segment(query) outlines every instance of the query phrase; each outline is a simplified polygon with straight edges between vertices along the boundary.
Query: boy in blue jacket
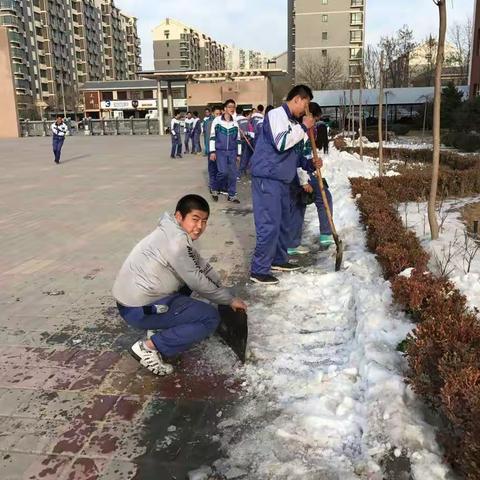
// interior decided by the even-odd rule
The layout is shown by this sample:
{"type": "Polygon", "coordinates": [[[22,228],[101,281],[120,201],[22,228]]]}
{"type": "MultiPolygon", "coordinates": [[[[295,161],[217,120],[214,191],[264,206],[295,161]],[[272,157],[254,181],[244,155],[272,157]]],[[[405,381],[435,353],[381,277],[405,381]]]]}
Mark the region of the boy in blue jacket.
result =
{"type": "Polygon", "coordinates": [[[313,96],[311,89],[304,85],[297,85],[291,89],[287,96],[286,103],[279,107],[270,111],[263,121],[262,132],[251,160],[252,168],[252,195],[256,236],[256,245],[251,265],[251,281],[262,284],[278,284],[278,279],[272,275],[270,271],[290,271],[297,270],[299,266],[289,263],[287,251],[290,235],[289,231],[290,199],[290,185],[296,174],[298,159],[303,153],[308,129],[315,125],[312,116],[304,116],[302,124],[298,121],[306,112],[306,108],[313,96]]]}

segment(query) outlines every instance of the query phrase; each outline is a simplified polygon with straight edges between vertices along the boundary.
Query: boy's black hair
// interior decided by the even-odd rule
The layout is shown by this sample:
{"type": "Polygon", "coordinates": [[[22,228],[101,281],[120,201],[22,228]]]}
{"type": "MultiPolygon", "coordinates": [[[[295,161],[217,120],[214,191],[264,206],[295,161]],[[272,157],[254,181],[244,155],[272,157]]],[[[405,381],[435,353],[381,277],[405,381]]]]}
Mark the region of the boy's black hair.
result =
{"type": "Polygon", "coordinates": [[[192,112],[191,111],[187,111],[186,114],[190,114],[188,113],[192,114],[192,112]]]}
{"type": "Polygon", "coordinates": [[[176,116],[180,114],[181,112],[179,110],[175,110],[174,112],[174,116],[176,116]]]}
{"type": "Polygon", "coordinates": [[[206,107],[205,110],[205,111],[209,110],[207,111],[211,111],[211,108],[210,107],[206,107]]]}
{"type": "Polygon", "coordinates": [[[198,195],[194,194],[188,194],[180,199],[177,204],[175,211],[180,213],[183,219],[189,213],[193,210],[199,210],[205,212],[209,215],[210,214],[210,210],[208,202],[202,197],[198,195]]]}
{"type": "Polygon", "coordinates": [[[257,111],[261,113],[264,111],[264,106],[261,104],[260,103],[257,107],[257,111]]]}
{"type": "Polygon", "coordinates": [[[244,111],[242,107],[241,106],[237,106],[236,109],[236,114],[239,115],[243,115],[244,111]]]}
{"type": "Polygon", "coordinates": [[[222,105],[215,105],[212,107],[212,111],[216,110],[220,110],[220,112],[223,108],[222,105]]]}
{"type": "Polygon", "coordinates": [[[322,112],[321,108],[319,104],[315,102],[310,102],[309,105],[309,110],[312,116],[315,117],[320,117],[322,113],[322,112]]]}
{"type": "Polygon", "coordinates": [[[268,105],[265,110],[265,117],[273,108],[274,110],[274,106],[272,105],[268,105]]]}
{"type": "Polygon", "coordinates": [[[64,116],[62,114],[58,114],[57,116],[56,114],[56,119],[60,118],[64,119],[64,116]]]}
{"type": "Polygon", "coordinates": [[[289,92],[286,99],[288,101],[292,100],[294,97],[299,96],[303,99],[304,98],[308,98],[311,100],[313,99],[313,95],[312,90],[308,86],[299,84],[293,87],[289,92]]]}
{"type": "Polygon", "coordinates": [[[196,111],[194,111],[192,112],[194,116],[198,117],[198,112],[196,111]]]}
{"type": "Polygon", "coordinates": [[[236,104],[235,100],[231,99],[229,99],[225,101],[223,105],[223,108],[226,108],[228,104],[233,103],[235,106],[236,104]]]}

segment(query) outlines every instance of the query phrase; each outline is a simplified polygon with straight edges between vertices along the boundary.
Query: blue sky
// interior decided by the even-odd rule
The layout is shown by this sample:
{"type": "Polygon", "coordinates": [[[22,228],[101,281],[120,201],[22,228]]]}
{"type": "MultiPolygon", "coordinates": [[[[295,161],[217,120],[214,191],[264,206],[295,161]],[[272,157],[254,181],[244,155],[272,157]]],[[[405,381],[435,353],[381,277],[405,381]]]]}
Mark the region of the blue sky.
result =
{"type": "MultiPolygon", "coordinates": [[[[144,70],[153,68],[152,38],[151,31],[166,16],[178,19],[208,34],[220,42],[246,48],[260,50],[273,54],[281,53],[287,49],[287,0],[116,0],[116,5],[128,13],[138,17],[140,35],[142,43],[142,61],[144,70]]],[[[367,0],[366,33],[366,44],[376,44],[382,35],[391,34],[403,25],[408,24],[414,31],[418,40],[425,38],[430,33],[437,35],[438,25],[437,9],[432,0],[367,0]]],[[[456,21],[463,22],[467,16],[473,16],[473,8],[474,0],[447,0],[449,24],[456,21]]]]}

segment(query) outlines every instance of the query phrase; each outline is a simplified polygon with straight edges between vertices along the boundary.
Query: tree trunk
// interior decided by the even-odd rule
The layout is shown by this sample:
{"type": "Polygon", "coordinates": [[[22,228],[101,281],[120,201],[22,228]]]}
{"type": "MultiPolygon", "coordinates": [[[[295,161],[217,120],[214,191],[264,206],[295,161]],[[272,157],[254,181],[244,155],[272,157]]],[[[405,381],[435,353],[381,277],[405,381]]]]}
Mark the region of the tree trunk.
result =
{"type": "Polygon", "coordinates": [[[349,98],[350,108],[350,123],[349,132],[352,143],[353,142],[355,138],[354,129],[354,114],[353,93],[353,83],[351,80],[350,85],[350,94],[349,98]]]}
{"type": "Polygon", "coordinates": [[[362,103],[363,83],[363,62],[360,67],[360,72],[359,95],[359,148],[360,158],[363,162],[363,107],[362,103]]]}
{"type": "Polygon", "coordinates": [[[383,124],[382,126],[383,118],[383,99],[384,95],[383,90],[383,74],[384,76],[383,67],[383,50],[380,59],[380,69],[379,92],[379,97],[378,128],[379,150],[379,176],[381,177],[383,174],[383,124]]]}
{"type": "Polygon", "coordinates": [[[435,2],[439,10],[439,34],[437,54],[435,74],[434,97],[433,126],[433,148],[432,175],[430,195],[428,205],[428,216],[432,240],[438,239],[439,235],[439,229],[435,209],[436,198],[438,185],[440,150],[440,122],[441,100],[441,78],[444,55],[445,41],[447,20],[446,5],[446,0],[436,0],[435,2]]]}

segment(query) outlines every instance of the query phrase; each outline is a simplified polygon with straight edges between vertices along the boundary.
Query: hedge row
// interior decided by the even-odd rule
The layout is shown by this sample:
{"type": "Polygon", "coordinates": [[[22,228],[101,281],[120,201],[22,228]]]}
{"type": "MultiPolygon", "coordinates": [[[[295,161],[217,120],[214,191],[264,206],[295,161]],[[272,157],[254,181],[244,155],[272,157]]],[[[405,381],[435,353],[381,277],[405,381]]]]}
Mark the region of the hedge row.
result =
{"type": "MultiPolygon", "coordinates": [[[[391,202],[411,202],[428,200],[431,186],[431,172],[430,167],[416,171],[408,171],[401,175],[377,177],[370,180],[361,179],[357,179],[353,186],[355,194],[365,190],[366,185],[380,187],[391,202]]],[[[453,170],[446,168],[442,168],[439,173],[438,190],[438,197],[442,198],[455,196],[462,197],[480,194],[480,168],[476,167],[468,170],[453,170]]]]}
{"type": "MultiPolygon", "coordinates": [[[[419,163],[432,164],[432,149],[426,149],[389,148],[384,146],[383,151],[384,159],[401,161],[405,163],[419,163]]],[[[457,152],[447,151],[441,151],[440,156],[440,164],[446,166],[453,170],[466,170],[480,166],[480,155],[462,155],[457,152]]],[[[374,148],[365,146],[363,149],[364,155],[378,159],[378,148],[374,148]]],[[[341,149],[350,153],[359,153],[359,147],[344,147],[340,146],[341,149]]]]}
{"type": "Polygon", "coordinates": [[[412,197],[421,197],[423,192],[414,193],[410,184],[412,178],[404,176],[368,180],[363,178],[351,179],[352,188],[367,231],[368,246],[376,255],[383,269],[385,277],[391,281],[394,300],[417,322],[417,326],[408,337],[406,350],[409,366],[407,380],[415,392],[423,397],[439,415],[442,426],[439,435],[439,440],[445,449],[447,460],[469,480],[480,480],[480,322],[473,311],[467,308],[466,298],[446,279],[437,277],[427,271],[428,254],[424,251],[415,235],[404,227],[395,207],[395,201],[404,201],[405,195],[399,199],[388,189],[393,185],[389,180],[397,179],[396,193],[408,191],[412,197]],[[401,271],[411,266],[414,270],[410,277],[399,275],[401,271]]]}

